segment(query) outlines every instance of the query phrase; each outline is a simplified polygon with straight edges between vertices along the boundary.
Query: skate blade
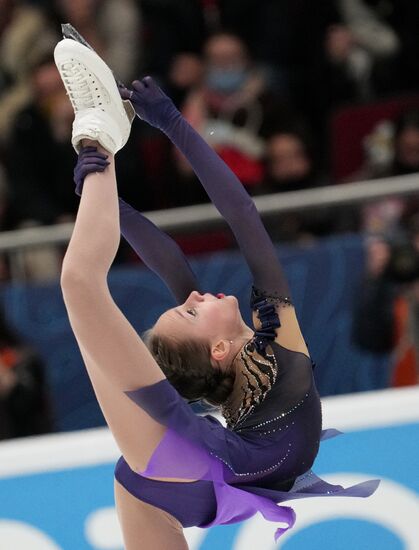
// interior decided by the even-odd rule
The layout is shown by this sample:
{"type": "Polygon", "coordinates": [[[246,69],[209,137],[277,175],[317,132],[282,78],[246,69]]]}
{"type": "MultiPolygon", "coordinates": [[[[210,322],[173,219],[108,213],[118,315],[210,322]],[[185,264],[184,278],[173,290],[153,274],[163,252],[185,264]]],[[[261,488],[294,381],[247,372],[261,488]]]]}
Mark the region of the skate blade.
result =
{"type": "MultiPolygon", "coordinates": [[[[88,48],[93,51],[95,51],[94,49],[82,36],[71,24],[67,23],[61,25],[61,29],[63,37],[64,38],[75,40],[88,48]]],[[[121,81],[117,79],[114,74],[115,81],[119,87],[126,87],[121,81]]]]}

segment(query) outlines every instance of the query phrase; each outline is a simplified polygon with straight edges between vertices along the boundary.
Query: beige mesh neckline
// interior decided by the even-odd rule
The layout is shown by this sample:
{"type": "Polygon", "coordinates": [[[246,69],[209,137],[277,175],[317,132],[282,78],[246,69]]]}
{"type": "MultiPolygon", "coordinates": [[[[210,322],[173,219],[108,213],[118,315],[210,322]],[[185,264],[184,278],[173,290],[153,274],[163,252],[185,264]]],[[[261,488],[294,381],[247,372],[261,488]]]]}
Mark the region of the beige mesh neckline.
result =
{"type": "Polygon", "coordinates": [[[251,414],[255,407],[261,403],[275,382],[278,369],[276,360],[272,350],[271,346],[267,345],[264,356],[257,352],[252,342],[248,342],[239,353],[233,363],[232,368],[235,368],[236,374],[233,390],[226,401],[221,405],[221,412],[227,422],[227,426],[231,429],[239,426],[240,423],[251,414]]]}

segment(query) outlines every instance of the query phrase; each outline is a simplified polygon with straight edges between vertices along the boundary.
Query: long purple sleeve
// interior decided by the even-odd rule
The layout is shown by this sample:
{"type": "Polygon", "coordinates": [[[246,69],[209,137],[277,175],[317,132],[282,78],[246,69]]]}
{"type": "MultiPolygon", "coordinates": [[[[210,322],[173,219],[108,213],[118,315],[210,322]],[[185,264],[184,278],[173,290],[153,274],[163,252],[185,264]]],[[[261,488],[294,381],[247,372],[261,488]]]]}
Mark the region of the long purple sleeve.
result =
{"type": "Polygon", "coordinates": [[[254,203],[236,176],[196,131],[191,127],[174,106],[166,106],[165,121],[160,127],[163,131],[188,160],[214,205],[230,226],[252,273],[254,286],[269,292],[278,293],[282,296],[290,296],[289,286],[277,256],[274,246],[262,222],[254,203]]]}
{"type": "Polygon", "coordinates": [[[171,291],[178,303],[183,303],[193,290],[200,290],[194,274],[182,251],[174,240],[162,231],[143,215],[121,199],[119,199],[120,223],[121,233],[145,264],[160,277],[171,291]]]}

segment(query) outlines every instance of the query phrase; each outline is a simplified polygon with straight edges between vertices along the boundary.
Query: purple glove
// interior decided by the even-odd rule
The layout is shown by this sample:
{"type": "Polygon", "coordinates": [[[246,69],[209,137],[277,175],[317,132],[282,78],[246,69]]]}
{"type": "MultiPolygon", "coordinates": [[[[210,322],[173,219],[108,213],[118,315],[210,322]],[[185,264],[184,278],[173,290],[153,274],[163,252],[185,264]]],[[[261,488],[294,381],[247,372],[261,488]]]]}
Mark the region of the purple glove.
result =
{"type": "Polygon", "coordinates": [[[170,121],[180,115],[179,111],[177,110],[172,101],[159,87],[152,77],[147,76],[140,81],[136,79],[132,84],[132,90],[120,86],[120,94],[122,98],[130,100],[135,109],[137,115],[143,120],[155,127],[163,131],[170,121]]]}
{"type": "Polygon", "coordinates": [[[108,156],[98,152],[96,147],[91,146],[82,148],[79,154],[77,163],[74,170],[74,181],[76,185],[75,191],[78,196],[81,196],[84,179],[88,174],[96,172],[103,172],[110,163],[106,160],[108,156]]]}

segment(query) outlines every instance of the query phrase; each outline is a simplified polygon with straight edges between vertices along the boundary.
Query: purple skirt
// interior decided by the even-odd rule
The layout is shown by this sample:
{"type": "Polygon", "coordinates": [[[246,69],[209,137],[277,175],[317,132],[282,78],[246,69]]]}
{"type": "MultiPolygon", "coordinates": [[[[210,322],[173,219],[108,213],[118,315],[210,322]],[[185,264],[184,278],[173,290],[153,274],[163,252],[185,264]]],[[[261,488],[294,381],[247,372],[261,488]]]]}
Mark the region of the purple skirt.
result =
{"type": "Polygon", "coordinates": [[[155,506],[169,513],[177,519],[184,527],[199,526],[211,523],[216,516],[217,504],[213,482],[204,480],[189,482],[168,482],[149,479],[131,470],[125,459],[121,456],[115,467],[115,477],[121,485],[127,489],[132,495],[142,501],[155,506]],[[178,506],[180,501],[182,505],[178,506]]]}
{"type": "Polygon", "coordinates": [[[310,471],[321,441],[339,434],[336,430],[321,431],[320,401],[314,383],[303,399],[287,411],[268,420],[271,435],[266,435],[266,426],[242,433],[227,429],[212,415],[197,416],[165,378],[158,383],[126,393],[132,400],[168,429],[143,472],[132,472],[121,456],[115,470],[116,479],[134,496],[166,511],[178,519],[184,527],[196,526],[205,527],[240,522],[260,512],[264,518],[282,524],[275,532],[275,540],[295,523],[295,514],[292,508],[278,504],[289,500],[319,496],[347,496],[368,497],[376,490],[380,480],[370,480],[348,488],[327,483],[310,471]],[[197,480],[193,482],[166,482],[147,479],[147,477],[168,477],[197,480]]]}

